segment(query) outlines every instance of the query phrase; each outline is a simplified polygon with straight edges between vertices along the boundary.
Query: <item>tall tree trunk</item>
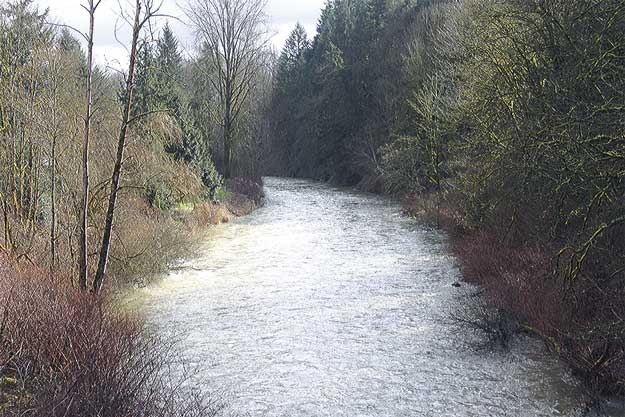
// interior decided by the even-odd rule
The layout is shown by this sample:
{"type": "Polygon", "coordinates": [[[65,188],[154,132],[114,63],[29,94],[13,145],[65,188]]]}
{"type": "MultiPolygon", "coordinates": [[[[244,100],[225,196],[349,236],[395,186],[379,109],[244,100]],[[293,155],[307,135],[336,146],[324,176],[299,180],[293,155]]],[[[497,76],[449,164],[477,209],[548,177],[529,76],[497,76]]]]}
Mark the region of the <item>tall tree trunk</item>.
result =
{"type": "Polygon", "coordinates": [[[88,10],[90,18],[89,32],[87,37],[88,47],[87,75],[85,125],[84,131],[82,168],[83,174],[82,195],[79,231],[79,286],[81,290],[87,290],[88,261],[87,234],[88,209],[89,199],[89,145],[93,103],[92,92],[93,62],[93,41],[95,14],[96,10],[99,5],[101,0],[96,3],[92,0],[88,1],[88,10]]]}
{"type": "Polygon", "coordinates": [[[266,0],[190,0],[190,6],[186,12],[195,25],[205,44],[205,48],[209,55],[207,62],[210,68],[208,72],[216,76],[207,78],[218,94],[220,102],[220,119],[223,129],[223,176],[229,179],[233,174],[232,164],[235,132],[242,110],[249,102],[249,98],[254,86],[253,78],[258,74],[269,40],[265,28],[266,18],[264,11],[266,0]]]}
{"type": "Polygon", "coordinates": [[[138,43],[141,29],[152,15],[152,11],[148,9],[143,20],[141,18],[141,0],[136,0],[136,6],[129,66],[125,89],[125,100],[118,142],[116,158],[113,172],[108,206],[105,221],[105,226],[100,249],[98,266],[92,290],[95,294],[101,291],[105,276],[108,262],[114,216],[121,175],[125,146],[130,119],[137,52],[138,43]]]}
{"type": "Polygon", "coordinates": [[[232,148],[231,149],[232,141],[232,124],[230,116],[227,110],[224,125],[224,177],[227,179],[231,178],[232,148]]]}
{"type": "Polygon", "coordinates": [[[51,214],[50,237],[50,272],[54,274],[56,267],[56,136],[54,136],[52,140],[51,157],[51,206],[51,214]]]}

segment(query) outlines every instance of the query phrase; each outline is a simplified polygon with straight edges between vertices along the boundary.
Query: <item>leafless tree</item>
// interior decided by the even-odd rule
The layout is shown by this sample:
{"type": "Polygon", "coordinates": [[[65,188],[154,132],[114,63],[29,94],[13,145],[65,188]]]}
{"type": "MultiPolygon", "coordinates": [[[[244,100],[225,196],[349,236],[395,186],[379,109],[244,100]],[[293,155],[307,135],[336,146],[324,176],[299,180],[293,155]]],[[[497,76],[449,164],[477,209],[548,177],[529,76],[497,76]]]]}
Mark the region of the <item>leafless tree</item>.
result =
{"type": "Polygon", "coordinates": [[[88,0],[87,5],[82,6],[89,14],[90,23],[89,26],[89,31],[86,37],[87,43],[87,68],[86,99],[86,108],[84,122],[85,124],[83,142],[82,169],[83,178],[82,191],[82,198],[80,210],[79,241],[79,285],[82,290],[87,290],[87,278],[88,272],[87,261],[87,227],[89,196],[89,146],[91,123],[93,112],[92,82],[93,74],[93,45],[94,33],[95,13],[102,0],[88,0]]]}
{"type": "Polygon", "coordinates": [[[135,72],[139,40],[143,28],[149,23],[152,18],[157,17],[160,6],[155,4],[153,0],[136,0],[134,14],[133,28],[128,70],[125,83],[123,111],[118,140],[115,164],[113,170],[107,211],[105,218],[105,225],[100,249],[98,265],[92,288],[93,293],[100,293],[104,281],[109,255],[115,210],[120,183],[128,130],[130,125],[137,117],[131,118],[131,110],[135,80],[135,72]]]}
{"type": "Polygon", "coordinates": [[[266,0],[190,0],[186,12],[195,27],[198,38],[206,47],[208,55],[206,74],[212,74],[208,78],[219,98],[219,117],[223,133],[223,145],[224,177],[229,178],[232,174],[231,169],[233,144],[237,123],[246,103],[254,90],[256,79],[255,75],[263,61],[263,54],[269,41],[265,12],[266,0]]]}

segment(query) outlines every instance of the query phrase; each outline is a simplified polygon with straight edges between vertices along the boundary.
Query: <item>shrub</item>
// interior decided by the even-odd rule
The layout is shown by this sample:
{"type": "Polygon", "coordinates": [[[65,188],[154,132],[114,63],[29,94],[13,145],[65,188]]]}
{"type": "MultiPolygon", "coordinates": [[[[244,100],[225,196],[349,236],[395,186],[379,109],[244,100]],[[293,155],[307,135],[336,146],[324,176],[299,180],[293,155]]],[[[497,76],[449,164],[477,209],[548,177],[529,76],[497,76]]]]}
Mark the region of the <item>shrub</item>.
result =
{"type": "Polygon", "coordinates": [[[622,301],[624,294],[622,289],[614,288],[609,292],[590,277],[581,277],[575,281],[570,281],[557,259],[548,255],[554,251],[540,245],[513,245],[502,243],[495,233],[481,232],[459,235],[453,239],[452,247],[459,259],[465,279],[483,288],[483,300],[487,301],[488,309],[479,300],[457,313],[458,320],[474,330],[479,330],[490,339],[507,336],[500,332],[502,323],[510,329],[509,319],[513,318],[521,329],[539,336],[556,352],[571,365],[574,371],[587,385],[592,392],[603,394],[623,394],[625,390],[625,324],[622,319],[625,315],[625,307],[622,301]]]}
{"type": "Polygon", "coordinates": [[[239,194],[247,197],[253,201],[258,205],[261,205],[265,196],[263,188],[263,182],[261,178],[236,177],[238,178],[233,178],[226,181],[226,187],[228,191],[235,194],[239,194]]]}
{"type": "Polygon", "coordinates": [[[0,380],[9,385],[0,399],[0,414],[4,416],[20,416],[24,415],[78,417],[120,417],[215,416],[220,408],[198,393],[184,387],[185,378],[172,372],[175,356],[171,341],[162,339],[150,333],[145,324],[136,317],[119,313],[106,297],[97,297],[76,291],[59,280],[33,268],[22,272],[6,266],[7,261],[3,258],[4,267],[0,276],[0,380]]]}
{"type": "Polygon", "coordinates": [[[484,298],[482,292],[464,295],[462,301],[459,306],[451,315],[452,324],[462,330],[467,330],[477,336],[476,345],[479,349],[492,349],[498,346],[503,349],[507,350],[512,339],[521,329],[518,318],[512,315],[508,310],[501,308],[496,308],[484,298]]]}
{"type": "Polygon", "coordinates": [[[174,197],[172,192],[167,188],[165,184],[158,182],[152,181],[147,184],[145,192],[147,201],[152,207],[157,208],[161,210],[168,210],[174,207],[177,203],[174,197]]]}

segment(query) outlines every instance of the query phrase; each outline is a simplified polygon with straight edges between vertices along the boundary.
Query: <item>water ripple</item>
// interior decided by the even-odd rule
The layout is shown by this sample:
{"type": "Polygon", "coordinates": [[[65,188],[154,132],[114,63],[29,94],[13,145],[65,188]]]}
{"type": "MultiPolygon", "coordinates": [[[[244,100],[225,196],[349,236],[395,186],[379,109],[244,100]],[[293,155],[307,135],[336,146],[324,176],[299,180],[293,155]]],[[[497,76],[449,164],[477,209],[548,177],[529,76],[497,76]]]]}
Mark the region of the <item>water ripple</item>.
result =
{"type": "Polygon", "coordinates": [[[305,181],[269,178],[266,182],[267,205],[252,215],[211,231],[200,259],[193,260],[193,270],[174,273],[161,284],[146,291],[145,306],[162,331],[182,332],[184,352],[199,369],[208,387],[230,390],[233,410],[250,416],[452,416],[566,416],[578,403],[577,390],[559,364],[531,340],[517,345],[509,355],[477,353],[463,346],[462,339],[445,319],[457,301],[458,290],[450,285],[459,279],[459,273],[447,250],[445,235],[400,216],[398,206],[387,199],[305,181]]]}

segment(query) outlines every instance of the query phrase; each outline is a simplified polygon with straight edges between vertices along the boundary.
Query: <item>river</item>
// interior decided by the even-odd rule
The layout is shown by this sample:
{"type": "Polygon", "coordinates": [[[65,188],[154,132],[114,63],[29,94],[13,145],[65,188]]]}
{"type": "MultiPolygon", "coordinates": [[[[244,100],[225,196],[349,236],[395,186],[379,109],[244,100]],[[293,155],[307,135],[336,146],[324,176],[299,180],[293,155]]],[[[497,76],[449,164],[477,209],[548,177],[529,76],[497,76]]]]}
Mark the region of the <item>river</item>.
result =
{"type": "Polygon", "coordinates": [[[402,216],[397,202],[381,197],[306,181],[270,178],[266,180],[266,205],[249,216],[209,230],[199,256],[142,294],[142,306],[161,331],[181,334],[180,346],[190,365],[199,370],[198,378],[208,389],[226,392],[232,412],[253,416],[438,416],[550,416],[571,415],[580,402],[579,390],[564,368],[536,340],[519,340],[509,353],[477,351],[464,341],[468,340],[448,319],[468,289],[451,285],[461,278],[443,233],[402,216]]]}

